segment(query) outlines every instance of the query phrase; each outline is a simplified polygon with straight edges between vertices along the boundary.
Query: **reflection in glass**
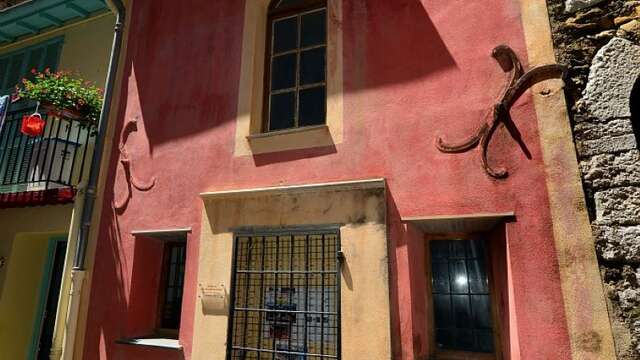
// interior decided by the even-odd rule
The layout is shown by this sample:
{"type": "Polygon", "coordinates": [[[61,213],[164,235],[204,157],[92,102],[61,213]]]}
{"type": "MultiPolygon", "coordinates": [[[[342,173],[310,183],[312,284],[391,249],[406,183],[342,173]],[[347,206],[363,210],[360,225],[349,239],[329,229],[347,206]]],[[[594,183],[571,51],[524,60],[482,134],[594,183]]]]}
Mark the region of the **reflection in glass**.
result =
{"type": "Polygon", "coordinates": [[[439,241],[435,240],[430,243],[435,328],[437,346],[441,349],[490,353],[494,351],[493,340],[491,302],[488,284],[488,275],[486,265],[486,249],[484,240],[459,240],[439,241]]]}

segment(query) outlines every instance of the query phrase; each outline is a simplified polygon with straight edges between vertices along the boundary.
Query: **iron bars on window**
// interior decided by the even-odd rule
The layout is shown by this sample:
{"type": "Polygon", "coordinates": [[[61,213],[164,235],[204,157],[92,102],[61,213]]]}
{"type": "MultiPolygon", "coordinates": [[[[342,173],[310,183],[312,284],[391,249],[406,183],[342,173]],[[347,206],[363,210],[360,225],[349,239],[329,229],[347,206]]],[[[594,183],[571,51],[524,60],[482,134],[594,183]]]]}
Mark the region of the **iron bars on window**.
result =
{"type": "Polygon", "coordinates": [[[244,359],[273,360],[340,359],[340,240],[338,229],[317,231],[286,230],[275,232],[260,232],[236,235],[233,268],[233,282],[227,358],[231,360],[244,359]]]}

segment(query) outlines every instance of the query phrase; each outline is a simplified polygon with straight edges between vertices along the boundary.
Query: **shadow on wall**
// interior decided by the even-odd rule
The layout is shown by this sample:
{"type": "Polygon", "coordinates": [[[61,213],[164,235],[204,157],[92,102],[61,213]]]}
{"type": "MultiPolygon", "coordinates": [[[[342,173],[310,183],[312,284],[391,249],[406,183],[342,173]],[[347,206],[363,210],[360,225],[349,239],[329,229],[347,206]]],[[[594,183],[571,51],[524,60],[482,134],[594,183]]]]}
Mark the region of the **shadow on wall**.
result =
{"type": "Polygon", "coordinates": [[[633,87],[630,97],[630,107],[631,119],[632,125],[636,140],[637,147],[640,148],[640,76],[636,81],[633,87]]]}
{"type": "MultiPolygon", "coordinates": [[[[237,101],[241,62],[244,1],[225,1],[195,0],[191,7],[177,7],[171,0],[159,0],[134,4],[131,32],[146,36],[131,36],[126,67],[130,73],[124,76],[129,82],[127,116],[139,116],[145,122],[152,153],[157,145],[207,131],[235,120],[237,115],[237,101]]],[[[343,26],[344,93],[348,93],[418,80],[456,64],[420,0],[371,1],[351,1],[343,0],[343,19],[349,19],[343,26]]]]}
{"type": "Polygon", "coordinates": [[[345,86],[344,92],[365,90],[418,80],[448,68],[456,66],[455,60],[447,48],[425,8],[420,0],[372,1],[374,0],[354,1],[343,0],[344,13],[342,19],[349,19],[344,28],[343,50],[345,59],[344,66],[345,81],[349,86],[345,86]]]}

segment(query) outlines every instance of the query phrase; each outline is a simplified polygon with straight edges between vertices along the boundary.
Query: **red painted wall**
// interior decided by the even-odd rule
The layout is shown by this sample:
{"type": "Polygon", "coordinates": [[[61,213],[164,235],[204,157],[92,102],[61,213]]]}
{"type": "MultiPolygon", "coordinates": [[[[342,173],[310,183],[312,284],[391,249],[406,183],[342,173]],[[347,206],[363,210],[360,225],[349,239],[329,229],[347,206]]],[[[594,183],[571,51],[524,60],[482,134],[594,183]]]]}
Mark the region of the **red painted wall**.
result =
{"type": "Polygon", "coordinates": [[[198,193],[215,190],[385,177],[389,185],[389,225],[393,347],[396,359],[422,359],[428,350],[426,324],[423,236],[402,224],[399,217],[515,211],[518,219],[507,225],[518,325],[519,350],[524,359],[566,359],[570,353],[534,109],[528,95],[519,101],[511,112],[533,157],[530,161],[502,128],[490,146],[490,160],[508,167],[512,176],[503,181],[492,180],[482,171],[477,151],[456,155],[441,154],[433,146],[437,134],[460,140],[475,131],[485,118],[505,81],[505,74],[489,55],[495,45],[506,43],[527,60],[517,0],[464,1],[460,0],[343,0],[344,64],[344,143],[331,147],[243,157],[233,157],[236,122],[244,1],[237,0],[133,1],[128,47],[117,135],[125,119],[138,119],[138,131],[131,134],[126,143],[138,178],[158,177],[156,186],[149,192],[133,191],[125,211],[113,210],[113,199],[126,197],[125,172],[118,165],[118,145],[114,144],[97,249],[84,354],[86,359],[189,359],[191,352],[202,203],[198,193]],[[188,227],[194,228],[188,240],[188,260],[180,341],[185,347],[184,354],[161,350],[143,350],[113,343],[117,338],[141,335],[153,326],[154,311],[143,305],[158,284],[152,275],[146,283],[146,268],[159,261],[153,251],[132,238],[131,230],[188,227]]]}

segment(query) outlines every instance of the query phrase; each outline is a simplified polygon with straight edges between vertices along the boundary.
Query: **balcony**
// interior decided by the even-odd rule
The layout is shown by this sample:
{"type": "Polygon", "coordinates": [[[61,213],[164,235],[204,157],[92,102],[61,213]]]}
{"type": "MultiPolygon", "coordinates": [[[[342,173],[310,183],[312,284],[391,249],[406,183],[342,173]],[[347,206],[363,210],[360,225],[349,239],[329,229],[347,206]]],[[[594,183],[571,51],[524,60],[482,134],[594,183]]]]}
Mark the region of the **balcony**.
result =
{"type": "Polygon", "coordinates": [[[13,110],[8,113],[0,132],[0,208],[8,208],[72,203],[79,184],[86,177],[96,134],[96,126],[86,122],[42,114],[47,124],[42,134],[34,137],[25,135],[20,131],[23,116],[31,114],[35,111],[35,107],[24,107],[19,110],[13,110]]]}

